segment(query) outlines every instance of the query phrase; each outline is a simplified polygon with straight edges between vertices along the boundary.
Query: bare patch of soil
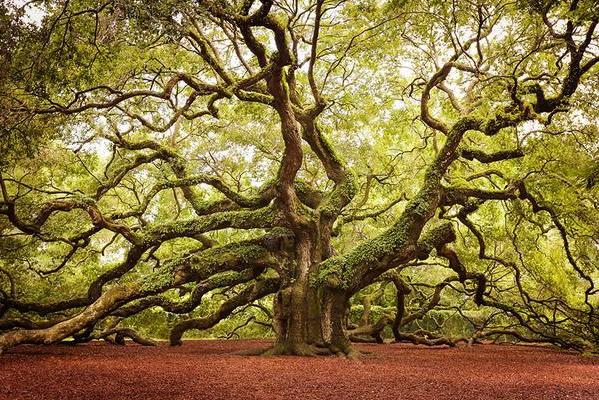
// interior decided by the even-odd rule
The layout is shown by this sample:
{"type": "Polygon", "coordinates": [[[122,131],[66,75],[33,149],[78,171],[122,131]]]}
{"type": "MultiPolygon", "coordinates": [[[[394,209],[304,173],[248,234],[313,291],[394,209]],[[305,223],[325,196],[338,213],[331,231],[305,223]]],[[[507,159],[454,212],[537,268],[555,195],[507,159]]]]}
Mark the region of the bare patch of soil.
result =
{"type": "Polygon", "coordinates": [[[242,356],[236,353],[243,350],[269,346],[269,341],[187,341],[182,347],[172,348],[165,344],[152,348],[130,345],[120,347],[98,343],[76,346],[56,345],[44,347],[22,346],[0,356],[0,400],[42,400],[110,400],[249,399],[313,399],[344,400],[371,399],[416,400],[427,399],[476,400],[503,399],[508,400],[599,399],[599,359],[534,347],[486,345],[434,349],[410,345],[359,345],[358,349],[371,353],[357,361],[328,357],[266,357],[242,356]]]}

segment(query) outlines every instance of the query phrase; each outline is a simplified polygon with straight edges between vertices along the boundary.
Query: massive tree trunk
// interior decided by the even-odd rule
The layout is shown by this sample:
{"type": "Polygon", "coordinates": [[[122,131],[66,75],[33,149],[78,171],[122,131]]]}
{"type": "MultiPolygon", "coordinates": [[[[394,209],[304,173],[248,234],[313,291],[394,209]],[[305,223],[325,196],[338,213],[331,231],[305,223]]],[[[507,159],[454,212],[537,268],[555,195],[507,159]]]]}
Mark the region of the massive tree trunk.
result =
{"type": "Polygon", "coordinates": [[[274,327],[276,335],[276,341],[274,346],[264,354],[286,354],[303,355],[326,354],[342,354],[349,355],[354,354],[344,328],[344,318],[349,305],[349,297],[344,290],[326,288],[315,284],[315,278],[319,272],[324,249],[329,248],[328,240],[324,240],[316,235],[303,235],[298,238],[295,247],[295,275],[289,281],[276,295],[274,301],[274,327]]]}
{"type": "Polygon", "coordinates": [[[267,350],[265,354],[291,354],[298,355],[331,354],[339,354],[352,355],[353,351],[345,330],[344,319],[348,306],[348,296],[342,291],[333,291],[326,289],[316,289],[308,285],[300,285],[296,280],[293,285],[280,291],[275,298],[275,328],[277,336],[275,344],[271,349],[267,350]]]}
{"type": "Polygon", "coordinates": [[[266,354],[286,354],[307,355],[331,352],[338,352],[342,348],[334,346],[344,334],[341,323],[347,304],[346,297],[342,295],[343,301],[339,302],[339,297],[319,287],[314,284],[314,276],[319,272],[322,253],[322,242],[307,234],[298,236],[295,246],[295,259],[294,274],[275,296],[274,303],[274,326],[277,337],[274,347],[268,350],[266,354]]]}

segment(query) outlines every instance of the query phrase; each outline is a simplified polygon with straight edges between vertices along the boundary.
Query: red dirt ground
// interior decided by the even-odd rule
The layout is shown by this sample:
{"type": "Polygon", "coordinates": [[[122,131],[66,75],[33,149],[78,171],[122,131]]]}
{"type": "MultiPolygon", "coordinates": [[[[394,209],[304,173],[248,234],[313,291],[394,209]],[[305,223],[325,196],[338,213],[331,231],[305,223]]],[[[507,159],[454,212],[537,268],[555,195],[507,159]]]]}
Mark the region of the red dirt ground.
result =
{"type": "Polygon", "coordinates": [[[466,347],[433,349],[410,345],[358,345],[359,350],[371,352],[358,361],[327,357],[252,357],[235,354],[242,349],[267,347],[268,341],[188,341],[180,348],[171,348],[165,345],[153,348],[130,345],[119,347],[106,344],[92,344],[76,346],[55,345],[46,347],[22,346],[0,356],[0,400],[34,399],[39,400],[110,400],[249,399],[322,399],[333,400],[352,399],[460,400],[519,399],[533,400],[570,399],[599,399],[599,359],[532,347],[485,345],[466,347]]]}

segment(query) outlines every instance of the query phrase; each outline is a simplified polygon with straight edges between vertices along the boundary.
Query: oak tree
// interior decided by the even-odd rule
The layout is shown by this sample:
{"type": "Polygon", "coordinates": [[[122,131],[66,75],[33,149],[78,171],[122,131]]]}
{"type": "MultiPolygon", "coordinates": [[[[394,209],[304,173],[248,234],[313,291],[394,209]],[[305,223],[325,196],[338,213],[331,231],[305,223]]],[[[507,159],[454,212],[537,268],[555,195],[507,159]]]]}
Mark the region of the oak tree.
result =
{"type": "Polygon", "coordinates": [[[207,328],[253,304],[268,317],[277,340],[266,354],[354,354],[351,341],[381,341],[387,328],[397,341],[454,345],[457,341],[507,337],[589,352],[599,347],[599,224],[599,198],[597,193],[599,54],[597,5],[592,0],[360,1],[332,0],[162,0],[153,2],[110,0],[35,0],[22,5],[3,5],[2,28],[0,209],[0,351],[20,344],[108,338],[119,343],[126,337],[152,344],[122,322],[150,308],[184,316],[171,325],[170,344],[177,345],[186,331],[207,328]],[[435,310],[450,311],[471,329],[463,338],[444,335],[442,323],[428,330],[414,325],[435,310]],[[210,313],[185,319],[206,300],[218,303],[210,313]]]}

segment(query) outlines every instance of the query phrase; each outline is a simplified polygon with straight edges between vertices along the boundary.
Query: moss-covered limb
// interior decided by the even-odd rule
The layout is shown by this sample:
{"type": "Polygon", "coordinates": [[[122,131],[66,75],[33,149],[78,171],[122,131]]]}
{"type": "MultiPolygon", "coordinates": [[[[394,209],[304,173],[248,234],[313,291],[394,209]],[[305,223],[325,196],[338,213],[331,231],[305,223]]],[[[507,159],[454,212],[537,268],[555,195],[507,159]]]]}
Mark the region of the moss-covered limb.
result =
{"type": "Polygon", "coordinates": [[[357,246],[347,254],[333,257],[323,262],[318,276],[316,280],[319,284],[336,285],[354,292],[366,286],[382,273],[412,259],[416,256],[416,241],[426,221],[431,218],[434,211],[439,203],[440,197],[439,187],[433,182],[427,182],[427,184],[414,199],[409,202],[404,211],[396,223],[381,235],[357,246]]]}
{"type": "MultiPolygon", "coordinates": [[[[567,106],[569,97],[575,93],[583,75],[589,72],[599,61],[599,57],[593,57],[585,62],[583,60],[591,40],[592,34],[597,24],[596,20],[591,23],[587,32],[587,39],[579,45],[574,44],[571,34],[569,39],[572,45],[567,46],[570,57],[567,74],[562,81],[561,90],[551,98],[547,98],[543,89],[537,82],[523,84],[522,87],[515,85],[511,91],[512,103],[497,112],[489,118],[476,120],[476,127],[470,128],[480,131],[489,136],[493,136],[505,128],[515,126],[524,121],[536,119],[543,120],[541,114],[549,113],[548,121],[551,120],[552,113],[567,106]],[[528,103],[517,96],[535,94],[536,102],[528,103]]],[[[431,127],[447,134],[451,130],[449,126],[431,116],[428,107],[431,89],[444,81],[454,65],[451,60],[438,70],[426,85],[421,98],[421,119],[431,127]]]]}
{"type": "Polygon", "coordinates": [[[260,6],[251,13],[250,10],[252,8],[253,2],[245,2],[239,7],[234,8],[223,3],[215,3],[205,5],[206,10],[216,17],[220,18],[240,26],[263,26],[266,22],[265,20],[273,4],[272,0],[262,1],[260,6]]]}
{"type": "Polygon", "coordinates": [[[335,184],[331,192],[324,198],[322,203],[319,207],[321,214],[326,218],[330,219],[335,217],[340,214],[344,207],[351,202],[357,192],[356,179],[354,175],[341,160],[336,153],[334,148],[324,136],[318,125],[315,121],[316,115],[308,116],[302,114],[299,118],[303,128],[302,132],[302,136],[319,159],[324,168],[328,178],[332,180],[335,184]]]}
{"type": "Polygon", "coordinates": [[[131,316],[151,307],[160,307],[167,312],[180,314],[192,312],[201,302],[204,295],[210,291],[219,288],[232,286],[248,282],[258,276],[263,270],[259,268],[250,268],[239,272],[235,271],[227,271],[216,274],[196,284],[192,290],[189,299],[178,301],[162,296],[153,296],[144,298],[115,310],[111,315],[118,317],[126,317],[131,316]]]}
{"type": "Polygon", "coordinates": [[[519,195],[517,190],[517,186],[511,185],[504,190],[486,190],[477,188],[457,187],[443,187],[442,200],[441,199],[443,205],[448,206],[459,204],[466,207],[470,207],[470,205],[476,203],[480,200],[511,200],[518,199],[519,195]]]}
{"type": "Polygon", "coordinates": [[[460,156],[468,160],[476,160],[480,162],[486,164],[506,160],[524,157],[524,153],[521,149],[509,150],[503,150],[491,153],[487,153],[481,150],[464,148],[460,150],[460,156]]]}
{"type": "MultiPolygon", "coordinates": [[[[247,268],[256,268],[261,269],[276,265],[277,261],[273,258],[273,253],[284,251],[287,242],[293,240],[289,231],[283,229],[275,230],[260,238],[244,242],[234,243],[220,247],[208,249],[200,253],[167,262],[150,277],[146,281],[142,286],[143,292],[140,292],[140,297],[146,297],[193,279],[201,281],[215,275],[214,282],[219,281],[221,272],[229,270],[240,271],[247,268]]],[[[87,296],[83,296],[51,303],[23,302],[13,298],[2,299],[1,302],[7,307],[23,313],[32,312],[43,315],[75,309],[89,305],[101,296],[103,287],[108,283],[124,275],[136,266],[143,254],[143,249],[134,247],[128,253],[124,261],[101,275],[89,286],[87,296]]],[[[227,281],[228,276],[224,275],[223,282],[227,281]]]]}
{"type": "Polygon", "coordinates": [[[274,106],[274,100],[272,96],[268,95],[255,91],[249,91],[240,89],[236,89],[234,92],[236,97],[241,100],[256,103],[262,104],[270,106],[274,106]]]}
{"type": "Polygon", "coordinates": [[[66,198],[51,200],[42,205],[37,215],[33,216],[31,223],[39,231],[46,221],[56,212],[68,212],[77,209],[87,210],[88,207],[95,207],[95,201],[92,199],[77,196],[79,197],[66,198]]]}
{"type": "Polygon", "coordinates": [[[145,229],[141,230],[139,234],[143,239],[146,246],[151,246],[159,244],[171,239],[185,237],[193,237],[199,234],[227,228],[249,229],[260,228],[270,228],[284,224],[276,205],[270,205],[265,207],[254,210],[248,210],[217,212],[212,214],[186,220],[169,222],[149,226],[145,229]]]}
{"type": "Polygon", "coordinates": [[[311,208],[316,209],[322,203],[325,193],[313,187],[306,182],[296,179],[294,186],[297,195],[300,201],[307,206],[311,208]]]}
{"type": "Polygon", "coordinates": [[[337,183],[345,178],[347,170],[345,165],[338,156],[334,148],[324,135],[316,121],[317,113],[322,111],[322,107],[312,110],[315,111],[312,115],[301,114],[299,118],[303,128],[302,133],[303,139],[307,142],[312,150],[322,163],[328,178],[337,183]]]}
{"type": "MultiPolygon", "coordinates": [[[[280,55],[274,54],[272,58],[280,58],[281,65],[288,65],[292,58],[291,50],[285,35],[287,28],[287,21],[276,15],[274,15],[270,12],[274,2],[270,0],[262,1],[260,6],[250,14],[249,12],[252,2],[246,2],[240,8],[228,6],[223,3],[212,3],[204,5],[205,10],[215,17],[229,22],[235,25],[241,30],[247,29],[251,32],[250,27],[265,27],[273,32],[277,51],[280,55]]],[[[250,49],[256,56],[261,67],[265,66],[267,62],[267,56],[265,46],[255,39],[251,40],[244,33],[244,38],[250,49]]]]}
{"type": "Polygon", "coordinates": [[[350,172],[345,173],[343,178],[338,181],[331,192],[327,196],[322,203],[319,208],[321,215],[326,218],[332,220],[338,216],[342,211],[353,199],[357,191],[355,176],[350,172]]]}
{"type": "Polygon", "coordinates": [[[48,328],[42,329],[34,329],[14,330],[0,335],[0,353],[17,345],[29,343],[34,344],[47,344],[59,341],[85,328],[88,324],[93,323],[107,315],[113,310],[122,304],[133,299],[138,293],[141,287],[136,283],[129,283],[116,286],[109,289],[104,293],[95,301],[77,315],[67,320],[58,323],[48,328]]]}
{"type": "Polygon", "coordinates": [[[240,271],[250,268],[261,269],[278,266],[278,261],[268,249],[252,242],[240,242],[213,248],[165,263],[142,285],[143,289],[147,291],[161,291],[162,288],[192,281],[200,282],[224,271],[240,271]]]}
{"type": "Polygon", "coordinates": [[[505,128],[515,126],[522,122],[536,119],[550,124],[553,113],[567,110],[569,97],[575,93],[582,77],[599,61],[599,57],[595,57],[583,65],[582,60],[588,44],[581,44],[580,48],[569,48],[570,56],[567,76],[563,80],[561,90],[554,96],[546,99],[544,91],[540,85],[534,82],[515,87],[517,93],[512,93],[512,103],[496,112],[492,117],[479,120],[479,125],[476,129],[489,136],[493,136],[505,128]],[[534,94],[537,100],[531,103],[522,100],[517,96],[534,94]],[[546,113],[550,113],[547,118],[543,117],[546,113]]]}
{"type": "Polygon", "coordinates": [[[476,118],[464,117],[452,126],[447,135],[446,142],[426,171],[424,181],[418,194],[409,201],[398,220],[387,230],[379,236],[357,246],[347,254],[331,258],[321,263],[321,270],[316,280],[321,284],[334,284],[347,289],[352,293],[369,284],[380,274],[414,258],[417,253],[417,241],[427,221],[431,219],[441,203],[443,192],[441,180],[447,169],[457,157],[457,149],[463,137],[466,132],[479,126],[479,122],[476,118]]]}
{"type": "Polygon", "coordinates": [[[356,291],[372,282],[377,276],[386,271],[412,259],[416,256],[416,249],[415,240],[421,228],[415,219],[427,218],[428,207],[418,208],[418,203],[411,202],[411,212],[404,212],[397,223],[381,235],[357,246],[347,254],[329,258],[321,263],[321,267],[318,275],[315,279],[316,283],[348,289],[352,292],[356,291]]]}
{"type": "MultiPolygon", "coordinates": [[[[156,271],[141,284],[137,283],[121,284],[109,289],[94,302],[75,316],[59,321],[53,321],[51,325],[44,329],[37,326],[33,329],[10,331],[0,337],[0,350],[9,348],[22,343],[52,343],[63,339],[109,315],[122,316],[128,316],[152,305],[152,301],[139,303],[127,307],[120,311],[118,309],[123,304],[141,297],[151,296],[182,284],[192,279],[211,276],[196,288],[192,297],[190,304],[163,304],[166,308],[170,305],[176,310],[186,308],[193,308],[201,299],[201,295],[213,288],[231,285],[251,279],[258,275],[262,270],[273,262],[272,256],[262,246],[250,245],[223,246],[223,248],[209,249],[201,260],[194,259],[182,265],[180,261],[165,264],[161,269],[156,271]],[[231,269],[243,269],[250,267],[257,268],[238,273],[217,273],[216,268],[231,269]]],[[[268,278],[272,281],[278,282],[278,278],[268,278]]]]}
{"type": "MultiPolygon", "coordinates": [[[[121,213],[112,214],[112,219],[121,219],[130,217],[143,215],[147,209],[152,199],[160,192],[166,189],[195,186],[201,184],[209,184],[218,190],[234,203],[241,207],[254,208],[265,207],[274,197],[274,193],[272,183],[260,190],[258,194],[253,197],[248,197],[242,196],[228,188],[219,178],[214,176],[205,174],[206,175],[197,175],[175,180],[165,182],[154,185],[136,209],[121,213]]],[[[210,209],[208,202],[205,208],[210,209]]]]}
{"type": "Polygon", "coordinates": [[[166,154],[169,157],[176,157],[176,153],[173,149],[163,145],[156,141],[149,139],[140,140],[134,141],[130,140],[125,136],[120,134],[116,135],[107,134],[103,134],[102,137],[110,141],[116,145],[127,150],[135,151],[138,150],[153,150],[153,151],[166,154]]]}
{"type": "Polygon", "coordinates": [[[440,224],[425,231],[419,239],[417,243],[418,254],[418,258],[422,260],[427,259],[433,249],[440,250],[445,244],[453,242],[456,238],[454,226],[448,222],[440,224]]]}
{"type": "Polygon", "coordinates": [[[182,335],[187,331],[193,329],[198,329],[200,330],[209,328],[228,316],[237,308],[250,303],[269,294],[274,293],[279,289],[280,281],[278,278],[266,278],[268,279],[260,280],[244,289],[236,295],[225,301],[216,312],[205,317],[187,320],[178,324],[171,330],[170,339],[171,345],[178,345],[182,344],[181,339],[182,335]]]}
{"type": "Polygon", "coordinates": [[[33,320],[29,318],[24,317],[14,318],[8,318],[0,320],[0,331],[6,331],[14,329],[42,329],[50,327],[69,318],[69,317],[61,316],[63,317],[57,317],[53,319],[47,320],[33,320]]]}
{"type": "MultiPolygon", "coordinates": [[[[514,127],[525,121],[539,119],[543,118],[534,111],[534,107],[529,103],[518,101],[498,110],[491,116],[487,118],[482,118],[471,115],[462,118],[453,125],[452,130],[457,126],[465,123],[469,125],[469,130],[476,130],[481,132],[488,136],[494,136],[504,129],[510,127],[514,127]]],[[[490,162],[517,157],[518,157],[518,150],[497,153],[499,155],[488,154],[466,149],[466,158],[478,159],[480,156],[480,162],[490,162]],[[499,156],[499,160],[492,159],[499,156]]]]}
{"type": "MultiPolygon", "coordinates": [[[[44,329],[12,330],[0,336],[0,351],[24,343],[30,343],[47,344],[59,341],[80,331],[85,328],[92,326],[98,321],[104,318],[124,304],[139,298],[154,295],[186,282],[195,275],[183,273],[171,263],[151,274],[143,283],[125,283],[114,286],[102,293],[91,303],[91,297],[84,301],[86,307],[76,315],[44,329]]],[[[254,253],[253,249],[238,252],[239,257],[244,260],[249,259],[254,253]]],[[[135,265],[142,253],[139,249],[137,253],[129,252],[131,262],[135,265]]],[[[214,260],[209,260],[201,266],[209,267],[216,263],[214,260]]],[[[120,265],[129,267],[127,261],[120,265]]],[[[225,262],[232,261],[226,258],[225,262]]],[[[56,303],[51,306],[56,307],[56,303]]]]}
{"type": "Polygon", "coordinates": [[[14,199],[6,199],[2,204],[3,206],[0,210],[0,215],[5,215],[13,226],[25,233],[32,235],[41,235],[41,225],[45,220],[41,221],[39,225],[29,221],[26,221],[20,218],[16,211],[16,205],[14,199]]]}

